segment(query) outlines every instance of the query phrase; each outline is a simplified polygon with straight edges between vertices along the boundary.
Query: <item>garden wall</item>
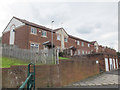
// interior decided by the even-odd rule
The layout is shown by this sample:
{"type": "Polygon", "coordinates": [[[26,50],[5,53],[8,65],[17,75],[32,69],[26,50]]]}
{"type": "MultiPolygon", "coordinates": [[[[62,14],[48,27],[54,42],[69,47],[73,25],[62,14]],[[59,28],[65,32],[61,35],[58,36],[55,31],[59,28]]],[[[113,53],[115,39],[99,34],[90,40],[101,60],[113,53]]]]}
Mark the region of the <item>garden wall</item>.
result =
{"type": "MultiPolygon", "coordinates": [[[[95,61],[83,60],[60,60],[60,64],[56,65],[36,65],[36,88],[47,87],[59,87],[67,85],[77,81],[79,81],[86,78],[94,75],[99,74],[99,66],[95,61]]],[[[2,71],[2,82],[3,88],[16,88],[20,87],[20,86],[25,80],[27,76],[27,66],[13,66],[10,68],[3,68],[2,71]]]]}

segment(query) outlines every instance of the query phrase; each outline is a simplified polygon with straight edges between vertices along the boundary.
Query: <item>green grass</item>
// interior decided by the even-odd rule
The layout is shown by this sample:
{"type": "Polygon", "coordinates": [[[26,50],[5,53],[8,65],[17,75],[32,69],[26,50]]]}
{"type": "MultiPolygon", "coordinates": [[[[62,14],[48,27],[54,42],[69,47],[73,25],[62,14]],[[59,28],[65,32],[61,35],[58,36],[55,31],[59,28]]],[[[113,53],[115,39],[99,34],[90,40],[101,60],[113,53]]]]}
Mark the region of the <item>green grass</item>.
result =
{"type": "MultiPolygon", "coordinates": [[[[29,63],[30,62],[25,62],[18,59],[6,57],[0,57],[0,68],[8,68],[14,65],[28,65],[29,63]]],[[[60,57],[59,58],[59,59],[64,60],[68,60],[70,58],[60,57]]],[[[39,63],[38,65],[40,65],[39,63]]]]}
{"type": "Polygon", "coordinates": [[[22,61],[14,58],[2,57],[0,57],[0,68],[8,68],[12,66],[13,65],[28,65],[30,63],[24,62],[22,61]]]}
{"type": "Polygon", "coordinates": [[[63,57],[59,57],[59,59],[64,60],[68,60],[70,58],[63,57]]]}

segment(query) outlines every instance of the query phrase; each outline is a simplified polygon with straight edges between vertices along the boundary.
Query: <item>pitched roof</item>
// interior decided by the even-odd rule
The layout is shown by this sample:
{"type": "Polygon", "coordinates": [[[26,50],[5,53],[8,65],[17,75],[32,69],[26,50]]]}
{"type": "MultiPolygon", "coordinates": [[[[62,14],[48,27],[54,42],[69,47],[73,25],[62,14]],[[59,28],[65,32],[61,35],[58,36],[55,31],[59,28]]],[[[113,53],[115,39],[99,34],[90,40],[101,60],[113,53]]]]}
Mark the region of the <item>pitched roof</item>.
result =
{"type": "MultiPolygon", "coordinates": [[[[26,24],[27,25],[33,26],[39,28],[43,29],[47,31],[50,31],[51,33],[52,29],[48,28],[44,26],[40,25],[27,21],[28,20],[18,18],[13,16],[13,18],[14,18],[26,24]]],[[[90,42],[79,38],[68,34],[68,36],[74,39],[82,41],[93,44],[93,43],[97,41],[90,42]]],[[[56,28],[58,29],[54,29],[53,31],[54,33],[59,30],[62,29],[67,33],[64,29],[65,28],[56,28]]]]}
{"type": "MultiPolygon", "coordinates": [[[[74,39],[82,41],[89,43],[90,43],[90,42],[79,38],[68,34],[68,36],[74,39]]],[[[58,28],[53,31],[56,32],[61,29],[65,29],[63,28],[58,28]]],[[[65,30],[64,31],[67,33],[65,30]]]]}
{"type": "Polygon", "coordinates": [[[94,45],[95,42],[98,42],[96,41],[91,41],[93,42],[89,42],[94,45]]]}
{"type": "Polygon", "coordinates": [[[65,29],[61,27],[61,28],[54,29],[53,32],[56,32],[62,29],[63,29],[66,34],[68,35],[68,34],[65,30],[65,29]]]}
{"type": "Polygon", "coordinates": [[[54,32],[61,30],[59,29],[64,29],[62,28],[58,28],[53,30],[55,31],[54,32]]]}
{"type": "Polygon", "coordinates": [[[39,28],[43,29],[47,31],[51,31],[50,32],[53,30],[44,26],[33,23],[26,20],[15,17],[12,17],[26,24],[27,25],[33,26],[39,28]]]}
{"type": "Polygon", "coordinates": [[[68,36],[74,39],[78,40],[89,43],[91,42],[84,40],[77,37],[75,37],[71,35],[68,36]]]}

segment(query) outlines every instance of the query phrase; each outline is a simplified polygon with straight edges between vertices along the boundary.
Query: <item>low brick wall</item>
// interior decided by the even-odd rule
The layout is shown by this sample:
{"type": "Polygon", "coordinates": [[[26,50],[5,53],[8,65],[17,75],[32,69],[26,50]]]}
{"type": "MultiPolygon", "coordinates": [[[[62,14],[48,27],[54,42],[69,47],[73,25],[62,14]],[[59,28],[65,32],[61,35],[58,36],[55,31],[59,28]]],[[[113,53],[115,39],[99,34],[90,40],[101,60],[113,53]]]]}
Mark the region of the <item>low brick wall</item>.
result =
{"type": "MultiPolygon", "coordinates": [[[[99,65],[94,62],[96,61],[82,60],[60,60],[60,64],[58,65],[36,65],[36,88],[47,87],[58,87],[67,85],[77,81],[79,81],[86,78],[94,75],[99,74],[99,65]]],[[[13,66],[10,68],[3,68],[2,71],[2,82],[3,88],[16,88],[20,87],[20,86],[25,80],[27,76],[27,66],[13,66]]]]}

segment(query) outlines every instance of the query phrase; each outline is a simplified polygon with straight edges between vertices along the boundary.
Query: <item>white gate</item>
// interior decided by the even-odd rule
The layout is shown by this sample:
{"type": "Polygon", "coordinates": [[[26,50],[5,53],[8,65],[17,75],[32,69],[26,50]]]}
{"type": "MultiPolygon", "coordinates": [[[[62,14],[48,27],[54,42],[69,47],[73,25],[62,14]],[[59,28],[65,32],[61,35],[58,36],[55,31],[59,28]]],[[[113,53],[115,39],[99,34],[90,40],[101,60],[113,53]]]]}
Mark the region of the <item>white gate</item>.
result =
{"type": "Polygon", "coordinates": [[[117,70],[118,68],[118,60],[116,58],[117,70]]]}
{"type": "Polygon", "coordinates": [[[110,66],[110,70],[114,69],[113,68],[112,58],[109,58],[110,66]]]}
{"type": "Polygon", "coordinates": [[[114,70],[115,68],[116,70],[115,63],[115,59],[113,59],[114,70]]]}
{"type": "Polygon", "coordinates": [[[109,58],[105,58],[105,67],[106,71],[109,71],[108,59],[109,58]]]}

